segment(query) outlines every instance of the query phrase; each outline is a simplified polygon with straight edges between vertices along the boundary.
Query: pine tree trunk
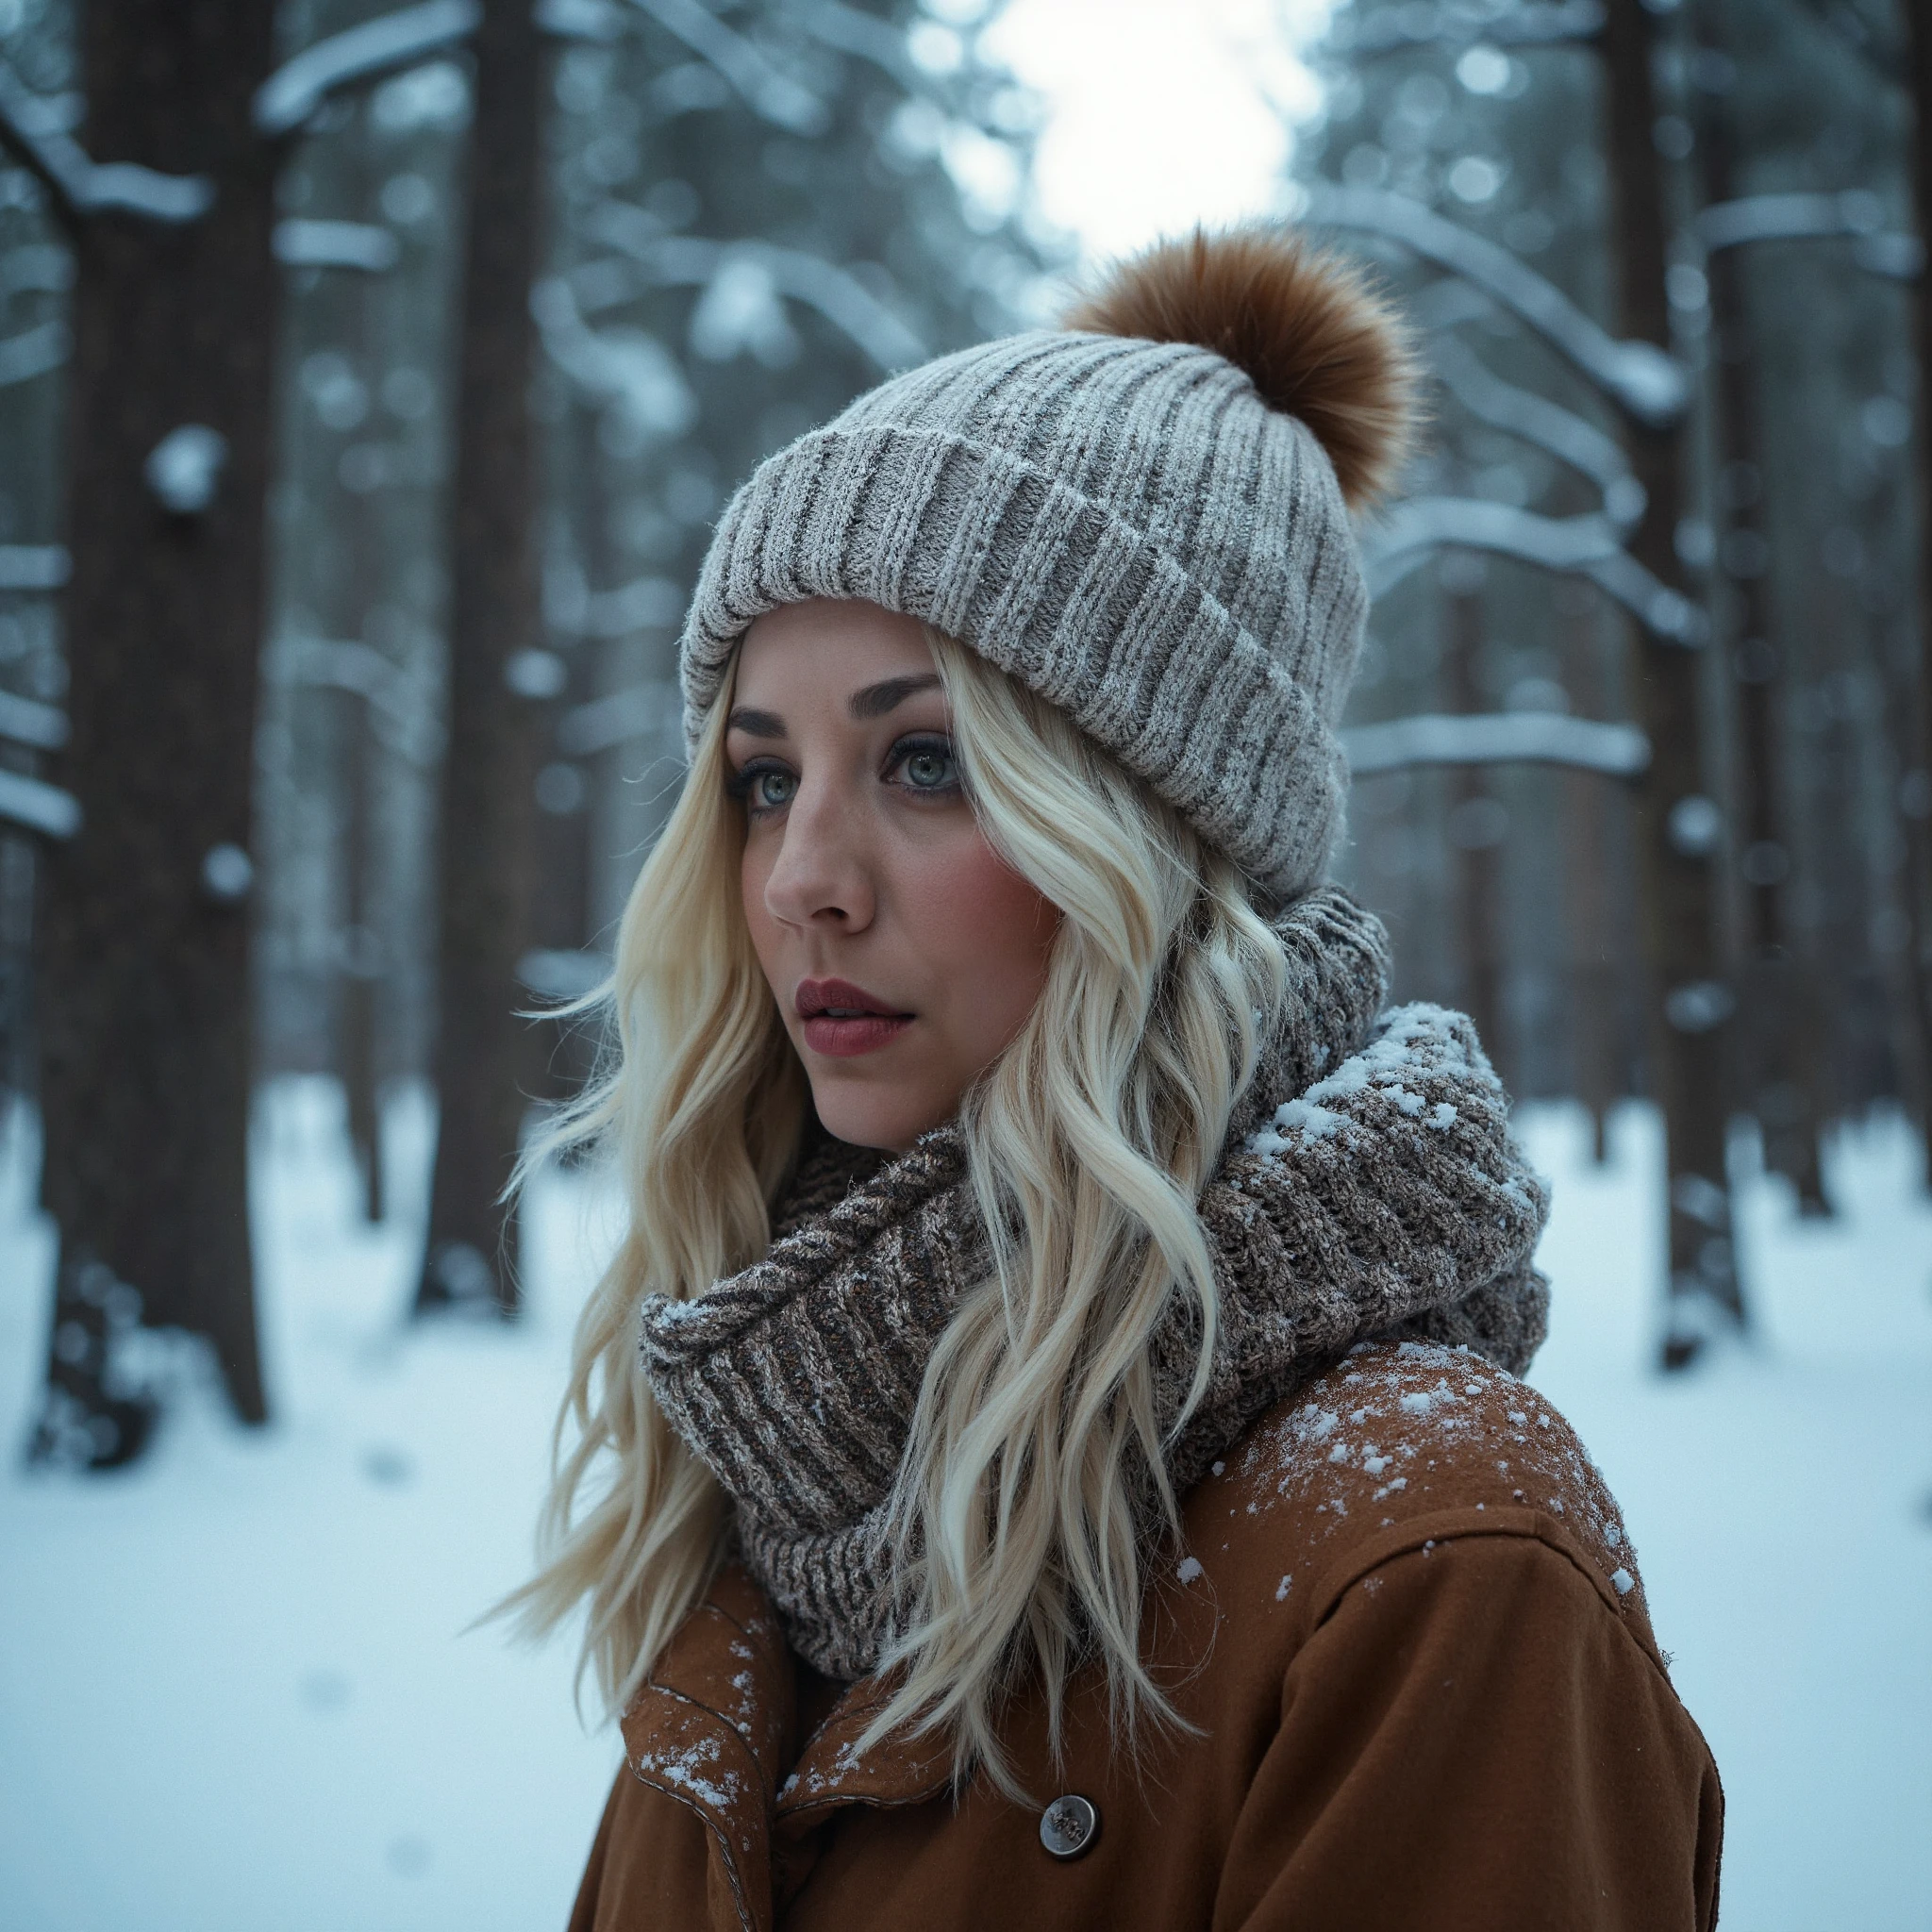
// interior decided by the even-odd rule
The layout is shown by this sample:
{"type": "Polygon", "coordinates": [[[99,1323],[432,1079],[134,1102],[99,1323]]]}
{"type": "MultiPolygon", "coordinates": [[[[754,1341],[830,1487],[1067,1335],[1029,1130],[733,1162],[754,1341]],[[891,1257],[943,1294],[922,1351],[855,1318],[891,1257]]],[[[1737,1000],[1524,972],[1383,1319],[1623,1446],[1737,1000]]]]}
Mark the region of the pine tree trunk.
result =
{"type": "MultiPolygon", "coordinates": [[[[1737,705],[1733,841],[1743,873],[1745,964],[1737,1061],[1764,1136],[1766,1165],[1789,1178],[1807,1215],[1828,1214],[1820,1157],[1823,1025],[1812,978],[1791,946],[1785,899],[1791,860],[1781,795],[1779,714],[1784,683],[1773,635],[1766,469],[1761,430],[1756,328],[1747,290],[1744,253],[1736,246],[1715,252],[1707,261],[1716,406],[1718,559],[1731,591],[1728,622],[1721,627],[1737,705]]],[[[1736,194],[1728,98],[1707,99],[1698,129],[1704,195],[1710,204],[1726,203],[1736,194]]]]}
{"type": "Polygon", "coordinates": [[[346,691],[339,698],[339,774],[341,790],[343,859],[346,877],[342,956],[341,960],[339,1064],[345,1098],[346,1125],[360,1185],[362,1214],[373,1224],[385,1219],[377,1005],[382,984],[382,960],[374,887],[374,747],[368,699],[346,691]]]}
{"type": "MultiPolygon", "coordinates": [[[[1648,1042],[1653,1091],[1663,1114],[1667,1148],[1670,1309],[1662,1361],[1674,1368],[1693,1359],[1715,1321],[1742,1324],[1743,1303],[1736,1273],[1725,1144],[1726,1102],[1723,1046],[1728,993],[1721,979],[1711,853],[1685,835],[1695,826],[1694,807],[1672,823],[1676,808],[1704,796],[1707,783],[1700,705],[1701,655],[1641,633],[1635,691],[1641,721],[1652,743],[1652,761],[1638,793],[1637,848],[1645,948],[1650,967],[1648,1042]]],[[[1667,226],[1655,130],[1652,18],[1641,0],[1610,0],[1604,32],[1614,231],[1624,336],[1669,346],[1667,226]]],[[[1654,428],[1630,421],[1628,436],[1631,469],[1647,493],[1647,510],[1628,541],[1632,555],[1665,584],[1680,578],[1674,538],[1682,513],[1686,425],[1654,428]]]]}
{"type": "Polygon", "coordinates": [[[275,278],[270,252],[274,153],[250,127],[249,101],[272,64],[272,10],[254,0],[100,0],[84,9],[81,41],[87,142],[94,158],[211,175],[218,191],[210,212],[183,226],[103,211],[78,221],[69,410],[68,536],[74,572],[65,608],[72,740],[59,772],[86,812],[79,835],[49,853],[39,974],[44,1158],[42,1198],[60,1233],[49,1396],[34,1446],[41,1455],[106,1466],[138,1454],[151,1411],[110,1385],[111,1334],[135,1320],[209,1337],[238,1413],[251,1423],[267,1415],[254,1311],[246,1188],[251,1031],[247,862],[258,662],[263,607],[264,508],[275,278]],[[206,425],[226,441],[218,491],[202,514],[169,511],[143,480],[149,452],[183,425],[206,425]]]}
{"type": "Polygon", "coordinates": [[[427,1252],[416,1309],[466,1302],[513,1315],[518,1306],[513,1231],[499,1199],[513,1168],[525,1107],[525,1024],[514,1016],[526,1000],[515,970],[526,945],[533,854],[534,706],[511,688],[517,658],[538,642],[532,530],[536,440],[527,400],[533,331],[528,301],[537,260],[540,171],[539,104],[547,66],[527,0],[487,0],[475,45],[475,102],[472,128],[454,483],[448,738],[441,789],[440,946],[435,1073],[440,1116],[427,1252]]]}
{"type": "MultiPolygon", "coordinates": [[[[1626,1074],[1617,926],[1608,899],[1612,865],[1607,824],[1616,800],[1602,774],[1573,771],[1565,775],[1563,810],[1564,907],[1568,937],[1573,1090],[1591,1115],[1592,1161],[1601,1166],[1608,1158],[1607,1124],[1611,1108],[1624,1092],[1626,1074]]],[[[1596,625],[1587,617],[1565,619],[1564,682],[1580,715],[1594,718],[1606,714],[1598,670],[1596,625]]]]}
{"type": "MultiPolygon", "coordinates": [[[[1489,767],[1474,765],[1457,768],[1452,788],[1458,810],[1452,812],[1451,826],[1457,852],[1457,939],[1461,966],[1461,999],[1486,1049],[1507,1086],[1514,1087],[1516,1067],[1504,1028],[1501,895],[1502,844],[1482,808],[1493,805],[1493,780],[1489,767]]],[[[1468,715],[1483,708],[1477,671],[1485,636],[1484,595],[1477,590],[1452,591],[1445,599],[1448,636],[1446,654],[1452,710],[1468,715]]]]}
{"type": "MultiPolygon", "coordinates": [[[[1932,278],[1930,266],[1918,279],[1915,314],[1920,377],[1917,447],[1919,515],[1920,665],[1913,722],[1913,753],[1899,799],[1907,845],[1907,961],[1916,1025],[1915,1066],[1908,1070],[1908,1091],[1915,1091],[1924,1141],[1926,1184],[1932,1188],[1932,278]]],[[[1914,115],[1912,182],[1920,234],[1932,256],[1932,25],[1916,3],[1900,8],[1909,41],[1914,115]]]]}

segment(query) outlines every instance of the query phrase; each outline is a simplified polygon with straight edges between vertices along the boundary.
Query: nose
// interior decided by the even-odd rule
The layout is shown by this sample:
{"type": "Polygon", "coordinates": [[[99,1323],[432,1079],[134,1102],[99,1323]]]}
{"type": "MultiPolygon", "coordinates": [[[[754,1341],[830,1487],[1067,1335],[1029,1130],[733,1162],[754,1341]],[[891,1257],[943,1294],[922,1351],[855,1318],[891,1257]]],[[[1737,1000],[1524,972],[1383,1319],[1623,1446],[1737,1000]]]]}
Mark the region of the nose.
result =
{"type": "Polygon", "coordinates": [[[786,813],[778,852],[763,891],[767,908],[779,922],[850,934],[870,925],[877,906],[863,811],[834,784],[806,781],[794,796],[786,813]]]}

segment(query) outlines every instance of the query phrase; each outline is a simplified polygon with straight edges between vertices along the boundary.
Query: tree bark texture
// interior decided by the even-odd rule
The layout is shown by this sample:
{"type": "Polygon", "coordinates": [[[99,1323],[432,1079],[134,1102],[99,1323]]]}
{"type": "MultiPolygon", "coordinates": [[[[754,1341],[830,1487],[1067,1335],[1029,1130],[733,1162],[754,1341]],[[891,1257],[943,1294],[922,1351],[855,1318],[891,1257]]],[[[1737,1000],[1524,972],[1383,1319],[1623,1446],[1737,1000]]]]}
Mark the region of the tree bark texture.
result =
{"type": "MultiPolygon", "coordinates": [[[[1711,848],[1683,835],[1696,824],[1694,806],[1673,821],[1674,809],[1707,791],[1700,691],[1701,655],[1642,632],[1634,687],[1653,758],[1638,793],[1637,848],[1645,944],[1650,971],[1648,1038],[1654,1091],[1664,1118],[1669,1182],[1669,1324],[1662,1355],[1666,1366],[1682,1366],[1697,1354],[1715,1318],[1741,1324],[1744,1308],[1735,1264],[1725,1142],[1726,1101],[1723,1044],[1729,999],[1720,968],[1711,848]]],[[[1640,0],[1609,0],[1603,40],[1607,105],[1607,142],[1623,335],[1670,346],[1666,286],[1668,235],[1656,133],[1652,17],[1640,0]]],[[[1674,539],[1684,506],[1685,424],[1661,429],[1627,421],[1629,462],[1648,499],[1643,519],[1629,538],[1630,552],[1662,582],[1680,581],[1674,539]]]]}
{"type": "MultiPolygon", "coordinates": [[[[1763,1134],[1767,1167],[1789,1177],[1807,1215],[1827,1213],[1821,1160],[1823,1020],[1806,963],[1791,947],[1785,896],[1792,861],[1781,791],[1780,724],[1784,681],[1774,635],[1758,358],[1743,248],[1721,248],[1707,258],[1715,402],[1717,561],[1730,588],[1730,609],[1721,630],[1737,707],[1732,784],[1732,841],[1741,870],[1745,954],[1736,1064],[1763,1134]]],[[[1714,206],[1737,195],[1728,87],[1704,95],[1697,132],[1704,198],[1714,206]]],[[[1722,7],[1706,6],[1707,42],[1722,52],[1722,7]]]]}
{"type": "Polygon", "coordinates": [[[251,1021],[246,865],[265,551],[264,517],[275,275],[270,251],[274,152],[250,127],[249,100],[272,66],[272,10],[254,0],[99,0],[85,8],[80,40],[92,156],[213,178],[212,210],[181,226],[106,211],[77,220],[66,522],[73,574],[65,606],[72,740],[56,774],[82,803],[84,828],[48,854],[39,979],[44,1158],[42,1198],[59,1231],[56,1321],[40,1452],[101,1465],[136,1454],[149,1410],[111,1388],[110,1336],[133,1321],[209,1337],[238,1413],[251,1423],[267,1415],[254,1309],[246,1190],[251,1021]],[[214,500],[198,515],[166,509],[143,477],[150,451],[182,425],[207,425],[226,442],[214,500]]]}
{"type": "MultiPolygon", "coordinates": [[[[1917,1064],[1909,1070],[1924,1139],[1927,1184],[1932,1186],[1932,288],[1926,272],[1917,283],[1914,319],[1920,373],[1917,449],[1919,520],[1919,628],[1920,660],[1912,734],[1913,751],[1899,804],[1907,843],[1907,956],[1916,1039],[1912,1043],[1917,1064]]],[[[1911,173],[1919,233],[1932,251],[1932,27],[1919,0],[1899,8],[1909,46],[1914,124],[1911,173]]]]}
{"type": "MultiPolygon", "coordinates": [[[[1506,1086],[1513,1086],[1517,1069],[1504,1017],[1504,965],[1501,898],[1504,836],[1494,824],[1497,805],[1491,767],[1471,764],[1454,772],[1450,824],[1457,878],[1457,944],[1462,1001],[1506,1086]]],[[[1480,589],[1452,591],[1444,600],[1451,710],[1470,715],[1484,708],[1477,672],[1485,638],[1485,602],[1480,589]]]]}
{"type": "Polygon", "coordinates": [[[526,947],[532,882],[536,706],[511,689],[512,661],[538,641],[533,532],[536,437],[526,399],[534,332],[528,297],[537,263],[541,94],[546,68],[528,0],[487,0],[475,42],[475,104],[472,128],[454,483],[448,741],[441,783],[439,1009],[435,1071],[440,1114],[427,1251],[417,1310],[458,1303],[491,1305],[509,1315],[519,1305],[511,1226],[499,1200],[517,1155],[528,1057],[517,964],[526,947]]]}

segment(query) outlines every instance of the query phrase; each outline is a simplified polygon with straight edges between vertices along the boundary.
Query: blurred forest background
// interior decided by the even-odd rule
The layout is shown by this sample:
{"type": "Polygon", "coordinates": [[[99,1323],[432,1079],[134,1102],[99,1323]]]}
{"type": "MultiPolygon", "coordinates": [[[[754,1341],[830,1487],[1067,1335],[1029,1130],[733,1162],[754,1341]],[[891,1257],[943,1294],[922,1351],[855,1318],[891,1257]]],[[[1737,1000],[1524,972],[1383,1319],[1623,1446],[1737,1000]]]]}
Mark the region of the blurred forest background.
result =
{"type": "MultiPolygon", "coordinates": [[[[519,1011],[594,986],[623,894],[679,782],[675,638],[712,520],[751,464],[893,368],[1057,313],[1077,262],[1029,189],[1046,105],[985,51],[985,0],[0,0],[0,1080],[36,1110],[58,1255],[35,1458],[101,1468],[139,1456],[157,1413],[140,1342],[158,1329],[208,1337],[239,1415],[266,1416],[246,1204],[251,1096],[277,1074],[339,1080],[369,1218],[391,1213],[382,1142],[394,1094],[428,1086],[441,1120],[413,1310],[515,1314],[517,1235],[496,1202],[527,1117],[584,1076],[589,1041],[519,1011]]],[[[1335,7],[1311,49],[1322,106],[1295,129],[1274,208],[1372,261],[1410,304],[1435,381],[1429,446],[1365,537],[1376,605],[1348,730],[1357,780],[1345,875],[1394,927],[1402,994],[1466,1006],[1518,1097],[1656,1101],[1669,1181],[1656,1229],[1660,1358],[1676,1367],[1752,1318],[1732,1240],[1731,1166],[1741,1133],[1817,1216],[1833,1211],[1819,1151],[1836,1124],[1886,1105],[1924,1127],[1932,1099],[1932,774],[1923,231],[1932,213],[1932,31],[1897,0],[1362,0],[1335,7]]]]}

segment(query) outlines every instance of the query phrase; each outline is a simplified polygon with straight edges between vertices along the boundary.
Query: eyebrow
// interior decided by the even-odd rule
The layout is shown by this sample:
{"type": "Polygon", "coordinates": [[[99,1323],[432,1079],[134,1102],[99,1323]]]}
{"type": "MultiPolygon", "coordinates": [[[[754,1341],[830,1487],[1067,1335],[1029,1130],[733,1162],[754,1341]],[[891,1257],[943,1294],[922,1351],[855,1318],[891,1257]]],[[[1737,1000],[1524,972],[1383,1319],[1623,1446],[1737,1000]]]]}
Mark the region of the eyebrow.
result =
{"type": "Polygon", "coordinates": [[[886,680],[862,688],[852,694],[848,702],[848,712],[855,721],[862,722],[885,716],[910,695],[941,686],[941,679],[936,674],[928,673],[886,680]]]}
{"type": "MultiPolygon", "coordinates": [[[[921,674],[885,680],[859,689],[848,699],[848,712],[855,721],[864,722],[887,715],[908,697],[941,685],[937,674],[921,674]]],[[[784,720],[775,713],[746,707],[733,708],[727,719],[727,728],[758,739],[781,740],[789,735],[784,720]]]]}

